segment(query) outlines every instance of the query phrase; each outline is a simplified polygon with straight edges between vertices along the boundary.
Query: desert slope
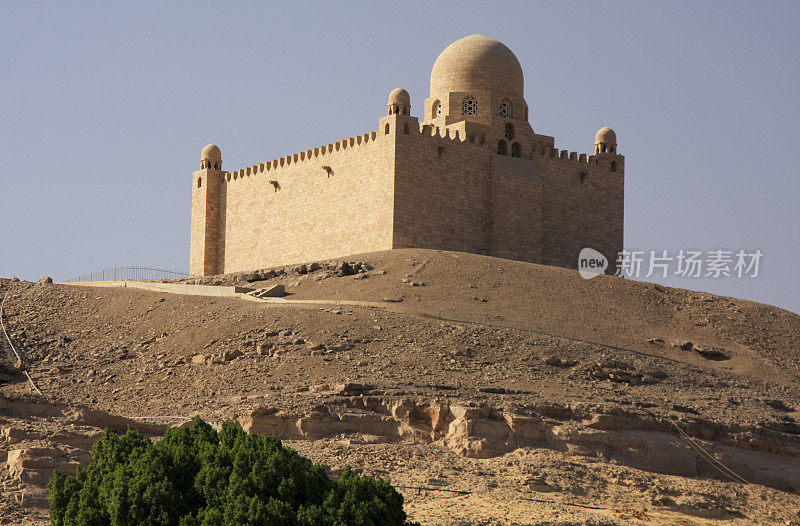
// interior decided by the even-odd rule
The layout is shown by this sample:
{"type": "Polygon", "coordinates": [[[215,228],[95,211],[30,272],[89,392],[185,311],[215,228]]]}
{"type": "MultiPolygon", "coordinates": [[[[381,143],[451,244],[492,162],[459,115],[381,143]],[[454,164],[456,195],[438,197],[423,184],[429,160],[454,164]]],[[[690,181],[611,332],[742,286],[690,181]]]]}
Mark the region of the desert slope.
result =
{"type": "MultiPolygon", "coordinates": [[[[240,284],[258,288],[281,283],[296,303],[284,304],[117,289],[1,282],[0,294],[10,288],[5,322],[46,402],[122,416],[200,415],[216,421],[235,419],[253,431],[276,433],[335,472],[347,463],[403,485],[428,489],[404,489],[413,518],[429,524],[507,523],[700,523],[721,518],[743,523],[795,520],[800,486],[800,316],[768,305],[603,276],[586,281],[570,270],[460,253],[408,249],[351,256],[345,260],[359,264],[304,265],[189,281],[219,285],[240,284]],[[378,303],[374,308],[346,304],[357,300],[378,303]],[[314,300],[340,300],[341,306],[314,304],[314,300]]],[[[7,436],[25,436],[24,429],[48,429],[46,419],[8,410],[0,413],[7,436]]],[[[29,386],[12,374],[0,388],[6,400],[30,399],[29,386]]],[[[7,496],[25,490],[24,470],[10,468],[3,476],[7,496]]],[[[59,444],[44,438],[6,440],[5,452],[59,444]]],[[[86,461],[63,447],[66,462],[86,461]]],[[[33,508],[21,507],[19,517],[34,518],[33,508]]],[[[3,362],[9,362],[7,345],[2,347],[3,362]]]]}

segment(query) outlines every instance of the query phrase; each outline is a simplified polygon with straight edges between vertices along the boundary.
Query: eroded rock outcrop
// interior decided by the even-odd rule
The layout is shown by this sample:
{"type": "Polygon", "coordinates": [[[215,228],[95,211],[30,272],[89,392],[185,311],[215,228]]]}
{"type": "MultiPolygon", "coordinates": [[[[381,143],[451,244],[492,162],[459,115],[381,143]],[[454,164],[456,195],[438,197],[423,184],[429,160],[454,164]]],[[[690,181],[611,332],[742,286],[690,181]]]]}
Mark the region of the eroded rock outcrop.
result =
{"type": "Polygon", "coordinates": [[[800,491],[800,442],[790,434],[763,434],[763,430],[729,432],[697,423],[684,425],[693,436],[684,435],[674,423],[633,415],[593,413],[543,405],[538,412],[532,408],[509,409],[435,401],[392,400],[369,396],[341,398],[306,412],[271,407],[254,409],[238,419],[245,430],[260,434],[271,434],[283,439],[304,440],[358,435],[368,442],[395,442],[425,444],[440,444],[463,456],[474,458],[488,458],[506,454],[518,448],[544,447],[582,455],[600,457],[651,472],[687,476],[735,477],[732,472],[745,480],[787,491],[800,491]]]}
{"type": "Polygon", "coordinates": [[[51,403],[37,398],[0,395],[0,423],[0,463],[4,463],[6,470],[0,472],[0,480],[7,495],[26,508],[46,509],[48,505],[46,486],[54,471],[58,469],[68,474],[75,474],[79,466],[90,462],[92,445],[102,436],[102,431],[107,428],[122,432],[130,426],[149,436],[162,436],[168,426],[148,423],[89,408],[62,403],[51,403]]]}

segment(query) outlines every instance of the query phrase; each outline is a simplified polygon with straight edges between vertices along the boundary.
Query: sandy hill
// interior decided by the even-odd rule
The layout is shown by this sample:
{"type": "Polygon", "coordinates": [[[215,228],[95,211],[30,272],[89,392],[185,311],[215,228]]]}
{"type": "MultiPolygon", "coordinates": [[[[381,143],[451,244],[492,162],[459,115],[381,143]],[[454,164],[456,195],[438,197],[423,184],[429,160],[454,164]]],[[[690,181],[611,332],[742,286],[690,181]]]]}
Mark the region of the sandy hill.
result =
{"type": "MultiPolygon", "coordinates": [[[[717,523],[720,518],[741,523],[800,521],[800,423],[800,316],[771,306],[605,276],[586,281],[570,270],[460,253],[409,249],[358,255],[339,260],[185,281],[211,285],[286,286],[284,302],[182,295],[117,288],[95,288],[0,281],[0,295],[9,290],[5,323],[43,397],[33,396],[24,376],[8,374],[0,379],[0,420],[8,469],[3,475],[3,510],[16,520],[38,521],[46,511],[41,485],[55,466],[73,467],[88,460],[86,451],[102,426],[136,424],[155,436],[180,420],[127,420],[122,417],[202,416],[212,421],[237,420],[250,431],[276,434],[335,473],[348,464],[402,486],[410,516],[426,524],[544,524],[717,523]]],[[[0,346],[5,365],[13,365],[7,343],[0,346]]]]}

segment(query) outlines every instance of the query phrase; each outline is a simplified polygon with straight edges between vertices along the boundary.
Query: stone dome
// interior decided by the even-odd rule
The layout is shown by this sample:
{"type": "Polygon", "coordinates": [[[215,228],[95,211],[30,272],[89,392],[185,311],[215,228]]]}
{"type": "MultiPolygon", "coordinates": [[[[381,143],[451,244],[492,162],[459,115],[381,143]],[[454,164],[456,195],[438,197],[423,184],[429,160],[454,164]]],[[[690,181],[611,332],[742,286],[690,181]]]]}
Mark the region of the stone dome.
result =
{"type": "Polygon", "coordinates": [[[209,144],[202,149],[201,155],[201,159],[221,160],[221,152],[218,146],[213,144],[209,144]]]}
{"type": "Polygon", "coordinates": [[[388,99],[388,104],[399,104],[410,105],[410,94],[404,89],[399,87],[390,92],[388,99]]]}
{"type": "Polygon", "coordinates": [[[463,92],[490,91],[523,97],[523,73],[519,61],[511,50],[499,41],[483,35],[476,34],[462,38],[451,44],[439,55],[432,69],[430,83],[431,96],[442,95],[449,92],[463,92]]]}
{"type": "Polygon", "coordinates": [[[595,140],[595,144],[610,144],[617,145],[617,140],[616,135],[614,131],[608,127],[602,127],[596,134],[595,140]]]}

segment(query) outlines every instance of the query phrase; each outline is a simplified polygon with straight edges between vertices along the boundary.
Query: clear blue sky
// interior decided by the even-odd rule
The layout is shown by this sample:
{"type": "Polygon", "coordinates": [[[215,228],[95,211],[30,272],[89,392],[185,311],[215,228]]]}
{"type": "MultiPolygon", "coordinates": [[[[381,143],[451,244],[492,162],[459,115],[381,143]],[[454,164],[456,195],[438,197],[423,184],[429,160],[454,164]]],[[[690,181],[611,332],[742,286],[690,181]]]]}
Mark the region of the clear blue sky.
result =
{"type": "Polygon", "coordinates": [[[758,279],[701,280],[670,278],[663,283],[766,302],[800,312],[800,224],[797,146],[800,118],[800,2],[375,2],[71,2],[53,2],[3,1],[0,22],[0,137],[4,146],[0,162],[0,275],[33,279],[48,274],[59,280],[115,266],[144,265],[187,270],[191,176],[203,145],[213,142],[221,146],[225,168],[231,170],[376,129],[389,90],[401,85],[412,93],[412,113],[420,116],[433,61],[445,46],[463,36],[480,32],[502,41],[517,54],[525,74],[525,92],[534,131],[555,136],[557,148],[591,152],[595,130],[606,124],[616,130],[626,162],[625,246],[643,249],[761,249],[764,254],[758,279]]]}

